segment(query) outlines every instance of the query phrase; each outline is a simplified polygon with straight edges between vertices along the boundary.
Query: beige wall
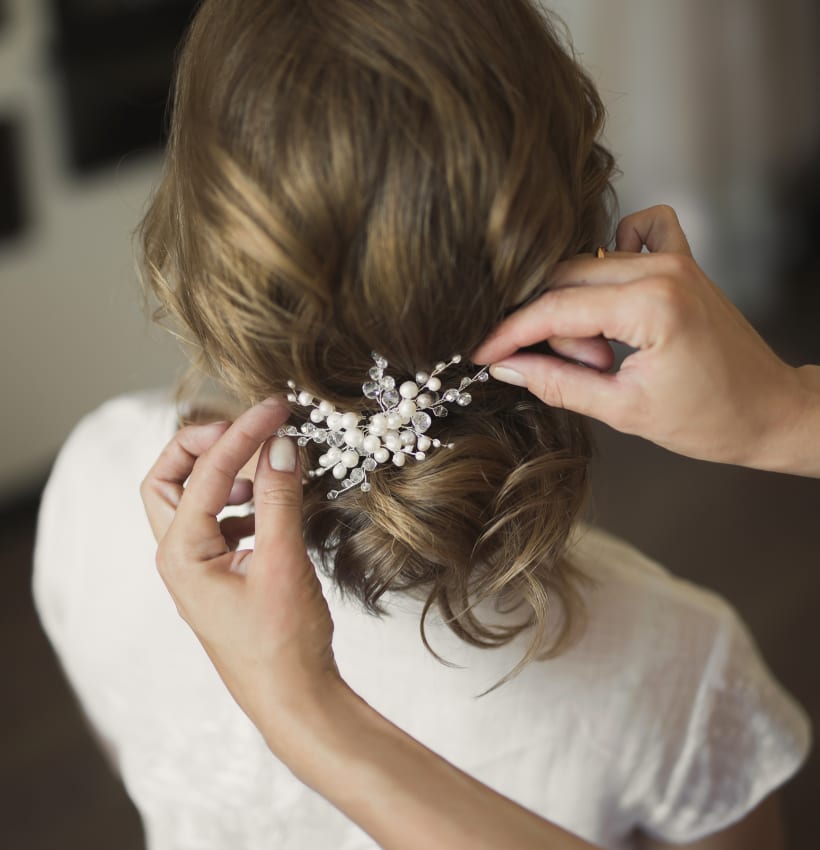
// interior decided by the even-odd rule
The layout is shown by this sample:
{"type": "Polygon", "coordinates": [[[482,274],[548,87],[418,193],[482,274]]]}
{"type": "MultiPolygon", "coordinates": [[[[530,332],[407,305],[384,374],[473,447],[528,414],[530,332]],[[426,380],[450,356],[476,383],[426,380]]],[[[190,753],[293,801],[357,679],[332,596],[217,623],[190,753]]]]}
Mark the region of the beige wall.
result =
{"type": "Polygon", "coordinates": [[[131,255],[130,237],[158,169],[158,157],[125,162],[90,179],[72,178],[62,162],[59,106],[46,60],[47,23],[40,2],[12,0],[10,24],[0,36],[0,114],[18,116],[24,135],[24,177],[30,196],[31,225],[24,239],[0,244],[0,501],[40,478],[76,420],[107,398],[129,389],[162,385],[172,381],[180,359],[173,342],[149,327],[142,315],[131,255]]]}
{"type": "MultiPolygon", "coordinates": [[[[677,206],[699,261],[752,316],[764,312],[778,283],[772,276],[774,252],[783,234],[770,209],[771,177],[785,160],[795,160],[817,136],[816,82],[820,68],[814,35],[819,13],[815,0],[667,0],[557,0],[545,4],[559,10],[571,29],[578,52],[596,78],[610,112],[609,139],[625,173],[618,185],[623,212],[661,201],[677,206]]],[[[26,240],[0,245],[0,411],[0,501],[40,477],[76,419],[108,397],[135,388],[170,384],[181,361],[173,341],[148,328],[139,307],[129,240],[158,169],[158,159],[130,159],[89,179],[72,178],[63,166],[59,105],[47,59],[48,29],[43,0],[5,0],[11,11],[10,24],[0,36],[0,114],[19,114],[25,135],[24,177],[31,195],[32,225],[26,240]]]]}

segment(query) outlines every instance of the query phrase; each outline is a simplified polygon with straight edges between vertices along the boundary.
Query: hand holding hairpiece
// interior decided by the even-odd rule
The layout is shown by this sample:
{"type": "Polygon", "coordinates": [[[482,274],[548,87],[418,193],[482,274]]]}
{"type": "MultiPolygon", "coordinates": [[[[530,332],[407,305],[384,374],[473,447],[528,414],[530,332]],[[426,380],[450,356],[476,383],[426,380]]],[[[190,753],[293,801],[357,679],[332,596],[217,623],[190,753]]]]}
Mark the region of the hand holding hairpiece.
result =
{"type": "Polygon", "coordinates": [[[425,460],[428,449],[442,446],[441,441],[425,435],[434,418],[449,415],[445,403],[455,403],[462,407],[469,405],[473,397],[466,390],[472,383],[488,381],[488,365],[471,378],[462,378],[458,387],[441,390],[442,383],[439,374],[462,359],[460,355],[454,355],[449,362],[439,362],[430,373],[418,372],[414,381],[408,380],[397,387],[395,378],[385,374],[389,361],[375,352],[371,353],[375,364],[368,372],[369,380],[362,385],[364,397],[378,403],[380,411],[367,415],[365,424],[360,425],[363,416],[355,412],[338,412],[331,402],[315,398],[305,390],[297,391],[293,380],[287,383],[293,392],[288,394],[288,401],[310,409],[310,420],[299,427],[284,426],[278,430],[278,436],[296,436],[299,446],[305,446],[311,441],[329,446],[319,460],[320,467],[307,473],[309,477],[320,477],[330,470],[336,480],[340,480],[342,489],[331,489],[326,496],[332,500],[358,485],[364,493],[372,489],[366,475],[390,460],[397,467],[403,466],[409,456],[419,461],[425,460]]]}

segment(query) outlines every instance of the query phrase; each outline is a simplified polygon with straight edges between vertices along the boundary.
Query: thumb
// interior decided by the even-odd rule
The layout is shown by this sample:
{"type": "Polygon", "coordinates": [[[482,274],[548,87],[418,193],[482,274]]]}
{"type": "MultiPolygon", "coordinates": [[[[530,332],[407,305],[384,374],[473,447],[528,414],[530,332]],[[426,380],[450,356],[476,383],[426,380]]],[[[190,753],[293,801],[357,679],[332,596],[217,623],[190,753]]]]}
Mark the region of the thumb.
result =
{"type": "Polygon", "coordinates": [[[490,374],[498,380],[524,387],[544,402],[553,407],[568,409],[612,424],[622,403],[622,390],[618,385],[617,374],[600,373],[596,369],[570,363],[555,357],[527,353],[514,355],[491,366],[490,374]]]}
{"type": "Polygon", "coordinates": [[[302,480],[296,442],[294,438],[277,436],[267,441],[261,448],[254,484],[255,536],[254,554],[262,556],[253,561],[269,562],[271,555],[277,563],[288,560],[302,560],[306,554],[302,533],[302,480]]]}

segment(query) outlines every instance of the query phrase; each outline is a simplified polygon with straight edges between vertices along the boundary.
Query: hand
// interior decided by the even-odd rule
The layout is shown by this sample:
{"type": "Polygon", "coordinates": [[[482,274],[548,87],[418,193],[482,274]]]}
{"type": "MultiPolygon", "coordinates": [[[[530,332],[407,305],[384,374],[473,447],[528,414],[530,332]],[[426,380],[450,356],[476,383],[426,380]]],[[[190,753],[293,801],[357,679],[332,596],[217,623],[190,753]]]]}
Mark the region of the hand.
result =
{"type": "Polygon", "coordinates": [[[183,618],[191,626],[234,698],[255,724],[275,736],[276,717],[299,712],[309,700],[327,698],[328,690],[340,683],[331,645],[333,623],[302,537],[302,485],[295,443],[289,438],[269,439],[290,414],[286,404],[271,398],[245,412],[235,422],[186,427],[177,432],[143,481],[140,492],[158,544],[157,567],[183,618]],[[216,519],[227,504],[240,504],[250,499],[250,483],[236,477],[261,446],[253,487],[255,517],[216,519]],[[253,534],[255,526],[255,550],[234,551],[241,538],[253,534]],[[270,459],[273,446],[277,458],[292,471],[274,471],[270,459]]]}
{"type": "Polygon", "coordinates": [[[546,403],[596,417],[620,431],[640,435],[674,451],[696,458],[770,468],[787,468],[783,445],[792,433],[798,433],[808,404],[807,374],[784,364],[770,349],[727,298],[696,264],[673,209],[655,206],[625,218],[619,225],[615,244],[620,253],[602,258],[578,258],[559,264],[551,291],[504,321],[472,355],[474,363],[494,363],[490,371],[497,379],[527,387],[546,403]],[[626,343],[634,349],[616,373],[598,372],[605,357],[583,358],[584,350],[600,351],[600,336],[626,343]],[[555,350],[567,354],[567,340],[576,340],[576,359],[583,359],[595,369],[553,357],[515,351],[538,341],[558,337],[563,344],[555,350]],[[639,253],[645,245],[651,253],[639,253]]]}

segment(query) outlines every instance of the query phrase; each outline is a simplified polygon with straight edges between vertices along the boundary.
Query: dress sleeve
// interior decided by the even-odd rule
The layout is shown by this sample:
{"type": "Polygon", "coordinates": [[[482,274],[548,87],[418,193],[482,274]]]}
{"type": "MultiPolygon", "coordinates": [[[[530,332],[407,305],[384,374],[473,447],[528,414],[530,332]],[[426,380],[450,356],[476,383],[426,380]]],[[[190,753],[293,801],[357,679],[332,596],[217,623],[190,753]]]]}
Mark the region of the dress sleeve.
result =
{"type": "Polygon", "coordinates": [[[693,702],[679,756],[668,775],[668,780],[643,813],[641,828],[649,835],[673,843],[692,842],[727,827],[740,820],[797,771],[807,756],[811,743],[810,723],[804,711],[781,687],[767,668],[747,629],[732,609],[726,606],[725,613],[693,702]]]}

